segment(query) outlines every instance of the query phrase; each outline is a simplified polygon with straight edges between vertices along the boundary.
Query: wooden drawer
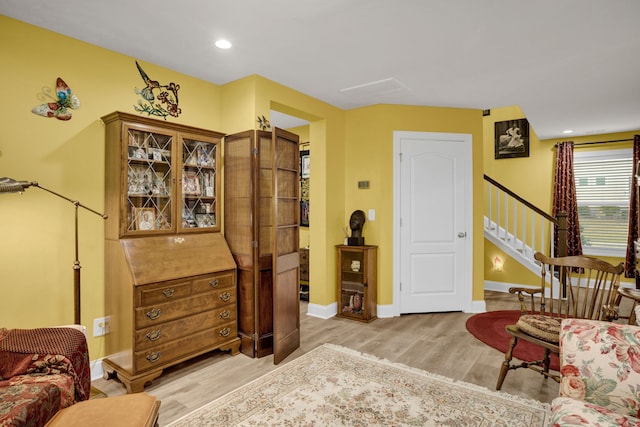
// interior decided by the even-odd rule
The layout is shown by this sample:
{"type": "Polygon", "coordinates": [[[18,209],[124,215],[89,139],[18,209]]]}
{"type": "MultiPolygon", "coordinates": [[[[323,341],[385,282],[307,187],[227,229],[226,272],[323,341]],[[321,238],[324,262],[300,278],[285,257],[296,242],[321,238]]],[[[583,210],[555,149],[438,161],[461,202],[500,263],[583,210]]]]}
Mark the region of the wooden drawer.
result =
{"type": "Polygon", "coordinates": [[[187,280],[185,280],[172,282],[140,286],[136,288],[136,306],[140,307],[155,304],[187,297],[191,294],[191,282],[187,280]]]}
{"type": "Polygon", "coordinates": [[[215,308],[233,304],[235,307],[236,299],[236,293],[235,289],[221,289],[219,290],[169,302],[138,308],[135,309],[135,328],[139,329],[159,324],[198,313],[211,310],[215,308]]]}
{"type": "Polygon", "coordinates": [[[142,372],[147,370],[160,369],[178,359],[215,348],[229,341],[237,339],[237,326],[235,321],[217,326],[212,329],[203,331],[163,344],[158,345],[146,350],[136,352],[134,356],[134,363],[136,372],[142,372]]]}
{"type": "Polygon", "coordinates": [[[187,336],[199,331],[213,328],[221,324],[236,320],[236,315],[237,311],[235,305],[230,305],[210,311],[198,314],[177,320],[142,329],[136,331],[135,344],[137,351],[147,349],[182,337],[187,336]]]}
{"type": "Polygon", "coordinates": [[[233,271],[230,272],[222,273],[204,277],[195,279],[194,278],[192,287],[194,295],[196,293],[209,292],[213,290],[226,289],[235,286],[234,273],[233,271]]]}

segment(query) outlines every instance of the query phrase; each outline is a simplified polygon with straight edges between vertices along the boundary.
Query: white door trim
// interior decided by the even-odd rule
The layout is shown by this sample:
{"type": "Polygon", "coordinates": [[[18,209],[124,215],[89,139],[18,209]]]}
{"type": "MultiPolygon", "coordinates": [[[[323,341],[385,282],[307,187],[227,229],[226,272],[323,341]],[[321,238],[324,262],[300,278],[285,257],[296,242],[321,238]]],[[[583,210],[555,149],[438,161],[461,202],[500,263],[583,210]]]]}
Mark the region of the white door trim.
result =
{"type": "Polygon", "coordinates": [[[401,312],[400,301],[400,282],[401,274],[400,269],[401,261],[400,257],[401,251],[400,209],[401,205],[400,194],[401,186],[400,171],[401,173],[400,155],[401,139],[406,138],[422,138],[427,137],[433,139],[458,141],[462,140],[469,143],[468,161],[469,171],[465,184],[465,191],[468,196],[466,203],[468,207],[465,211],[464,221],[467,233],[465,249],[467,253],[464,269],[464,284],[461,290],[464,296],[463,312],[472,312],[473,278],[472,272],[473,262],[473,223],[472,219],[473,195],[472,150],[472,134],[466,134],[422,132],[400,131],[393,131],[393,253],[393,302],[391,307],[393,316],[400,316],[401,312]]]}

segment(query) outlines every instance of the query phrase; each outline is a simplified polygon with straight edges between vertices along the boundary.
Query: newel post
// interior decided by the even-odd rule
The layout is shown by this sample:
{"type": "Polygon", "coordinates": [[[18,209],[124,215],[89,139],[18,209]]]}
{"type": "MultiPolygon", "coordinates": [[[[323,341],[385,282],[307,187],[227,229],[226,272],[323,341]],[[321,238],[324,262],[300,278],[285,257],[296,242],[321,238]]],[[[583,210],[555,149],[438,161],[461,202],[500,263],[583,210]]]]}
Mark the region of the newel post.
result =
{"type": "Polygon", "coordinates": [[[557,215],[557,252],[554,256],[558,257],[562,257],[567,255],[567,213],[564,211],[560,211],[557,215]]]}

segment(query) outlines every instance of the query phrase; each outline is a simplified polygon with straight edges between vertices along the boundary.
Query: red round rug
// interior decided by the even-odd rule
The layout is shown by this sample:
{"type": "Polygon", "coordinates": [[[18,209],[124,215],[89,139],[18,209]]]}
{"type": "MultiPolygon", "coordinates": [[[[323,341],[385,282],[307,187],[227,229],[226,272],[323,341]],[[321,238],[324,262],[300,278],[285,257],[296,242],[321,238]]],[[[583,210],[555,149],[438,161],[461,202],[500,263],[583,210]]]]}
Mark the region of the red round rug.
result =
{"type": "MultiPolygon", "coordinates": [[[[516,310],[503,310],[501,311],[494,311],[477,314],[469,318],[466,323],[467,330],[478,339],[491,347],[504,353],[508,350],[511,337],[505,330],[505,326],[516,323],[520,315],[520,311],[516,310]]],[[[513,353],[513,357],[525,361],[534,361],[542,359],[544,350],[540,347],[521,339],[517,343],[513,353]]],[[[550,363],[550,368],[557,371],[559,370],[559,361],[556,355],[552,353],[550,363]]]]}

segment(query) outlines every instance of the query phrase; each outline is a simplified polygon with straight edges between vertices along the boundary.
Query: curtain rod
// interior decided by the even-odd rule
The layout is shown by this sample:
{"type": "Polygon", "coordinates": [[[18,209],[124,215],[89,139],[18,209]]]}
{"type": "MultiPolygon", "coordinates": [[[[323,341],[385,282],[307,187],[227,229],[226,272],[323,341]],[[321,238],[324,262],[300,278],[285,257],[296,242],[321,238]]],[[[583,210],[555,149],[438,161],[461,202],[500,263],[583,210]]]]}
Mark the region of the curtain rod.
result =
{"type": "MultiPolygon", "coordinates": [[[[634,141],[633,137],[630,139],[611,140],[605,141],[584,142],[582,143],[574,143],[574,147],[586,146],[591,145],[601,144],[612,143],[621,142],[634,141]]],[[[556,148],[560,142],[559,142],[555,144],[556,148]]]]}
{"type": "Polygon", "coordinates": [[[611,140],[605,141],[586,142],[580,143],[575,143],[574,146],[590,145],[601,144],[609,143],[622,142],[633,141],[634,139],[632,138],[630,139],[611,140]]]}

